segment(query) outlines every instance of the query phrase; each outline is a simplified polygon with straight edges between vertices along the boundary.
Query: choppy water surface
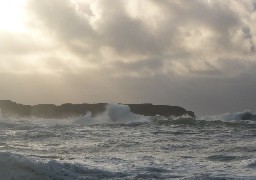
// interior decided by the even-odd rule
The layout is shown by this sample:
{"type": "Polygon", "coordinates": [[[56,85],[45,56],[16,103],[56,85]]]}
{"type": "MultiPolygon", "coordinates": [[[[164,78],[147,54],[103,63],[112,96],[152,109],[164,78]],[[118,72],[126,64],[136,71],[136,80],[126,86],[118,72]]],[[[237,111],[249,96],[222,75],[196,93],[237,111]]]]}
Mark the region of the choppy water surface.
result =
{"type": "Polygon", "coordinates": [[[219,179],[256,179],[256,123],[248,121],[223,122],[221,121],[208,121],[187,119],[169,120],[154,120],[136,123],[119,123],[115,122],[111,123],[89,124],[83,124],[70,120],[54,120],[32,119],[1,120],[0,127],[0,175],[5,179],[219,179]]]}

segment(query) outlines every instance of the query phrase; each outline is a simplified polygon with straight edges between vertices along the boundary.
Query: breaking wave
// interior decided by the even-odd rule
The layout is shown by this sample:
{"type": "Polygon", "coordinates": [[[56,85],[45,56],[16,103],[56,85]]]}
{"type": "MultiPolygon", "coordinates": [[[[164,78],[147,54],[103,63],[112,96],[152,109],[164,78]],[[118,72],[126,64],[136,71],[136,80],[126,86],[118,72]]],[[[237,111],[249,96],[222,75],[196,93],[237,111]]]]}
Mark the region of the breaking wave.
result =
{"type": "Polygon", "coordinates": [[[256,124],[256,113],[251,112],[250,110],[242,111],[243,112],[227,113],[218,115],[201,117],[202,118],[195,118],[188,115],[178,116],[173,116],[167,117],[156,115],[158,116],[145,116],[132,113],[128,105],[118,104],[109,104],[105,106],[105,111],[99,114],[93,116],[91,112],[87,112],[87,114],[81,117],[73,117],[58,119],[52,119],[33,117],[4,117],[0,108],[0,123],[5,124],[21,124],[25,125],[27,123],[37,125],[55,126],[56,125],[67,125],[82,124],[86,125],[107,124],[113,124],[134,125],[138,125],[150,123],[161,125],[207,125],[222,124],[224,125],[237,123],[242,124],[256,124]]]}
{"type": "Polygon", "coordinates": [[[29,158],[25,156],[9,153],[2,152],[0,155],[0,169],[1,179],[50,179],[57,179],[61,180],[76,179],[89,179],[110,178],[120,178],[128,175],[120,172],[112,172],[105,170],[98,169],[88,166],[77,164],[61,162],[56,161],[52,160],[45,162],[39,160],[35,158],[29,158]]]}
{"type": "Polygon", "coordinates": [[[169,125],[167,124],[176,125],[182,124],[185,125],[195,125],[198,121],[196,119],[189,116],[173,117],[166,117],[158,116],[160,117],[155,117],[153,122],[158,123],[156,124],[169,125]]]}
{"type": "Polygon", "coordinates": [[[102,113],[94,117],[92,117],[92,113],[90,112],[89,112],[84,116],[75,120],[76,123],[85,124],[99,124],[118,123],[126,124],[135,123],[147,123],[151,122],[151,117],[140,115],[135,114],[131,112],[129,107],[128,105],[114,104],[109,104],[108,106],[107,104],[105,111],[102,113]]]}
{"type": "Polygon", "coordinates": [[[236,121],[245,120],[249,120],[256,121],[256,114],[251,112],[250,110],[245,110],[247,111],[232,113],[227,113],[219,115],[212,116],[208,116],[201,118],[204,120],[215,120],[228,121],[232,121],[232,120],[236,121]]]}
{"type": "Polygon", "coordinates": [[[196,119],[195,119],[188,115],[180,116],[181,117],[172,116],[174,117],[154,116],[156,117],[149,116],[145,116],[132,113],[128,105],[114,104],[109,104],[108,106],[107,104],[105,111],[102,113],[92,118],[92,114],[93,113],[89,112],[84,116],[75,120],[76,123],[83,124],[110,124],[114,123],[125,124],[141,124],[148,123],[167,124],[165,125],[172,124],[186,124],[190,125],[196,123],[196,119]]]}

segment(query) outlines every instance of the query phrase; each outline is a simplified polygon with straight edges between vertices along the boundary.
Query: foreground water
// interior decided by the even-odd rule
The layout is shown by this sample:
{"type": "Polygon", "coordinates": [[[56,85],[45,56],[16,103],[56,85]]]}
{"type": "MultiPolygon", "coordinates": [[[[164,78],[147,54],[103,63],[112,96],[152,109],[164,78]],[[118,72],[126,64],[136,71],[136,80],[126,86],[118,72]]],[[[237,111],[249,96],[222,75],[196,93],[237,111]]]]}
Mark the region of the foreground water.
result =
{"type": "Polygon", "coordinates": [[[0,126],[0,171],[1,179],[218,179],[256,179],[256,124],[252,121],[233,121],[229,122],[217,121],[194,120],[189,118],[183,118],[174,120],[156,117],[145,121],[139,121],[130,123],[116,122],[99,123],[95,124],[91,123],[81,123],[81,121],[66,120],[26,119],[1,119],[0,126]]]}

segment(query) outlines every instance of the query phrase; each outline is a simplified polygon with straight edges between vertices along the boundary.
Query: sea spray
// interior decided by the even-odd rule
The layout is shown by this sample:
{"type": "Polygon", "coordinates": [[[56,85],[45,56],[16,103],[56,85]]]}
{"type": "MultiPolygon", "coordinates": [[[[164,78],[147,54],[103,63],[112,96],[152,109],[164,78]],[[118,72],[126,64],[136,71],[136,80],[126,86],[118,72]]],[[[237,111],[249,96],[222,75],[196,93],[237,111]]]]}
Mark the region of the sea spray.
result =
{"type": "Polygon", "coordinates": [[[214,119],[209,121],[195,119],[188,117],[165,117],[161,116],[151,117],[142,116],[131,113],[126,106],[112,105],[106,107],[104,112],[95,116],[88,112],[86,116],[80,118],[81,122],[76,118],[66,119],[47,119],[31,117],[23,118],[12,117],[13,120],[5,118],[0,122],[0,173],[2,179],[75,179],[79,180],[86,179],[205,179],[238,179],[251,180],[256,179],[255,169],[256,135],[256,124],[244,124],[245,120],[227,121],[214,119]],[[129,125],[134,122],[147,122],[140,125],[129,125]],[[92,125],[88,124],[90,120],[92,125]]]}
{"type": "Polygon", "coordinates": [[[128,105],[116,104],[108,104],[104,112],[93,117],[91,112],[86,112],[88,113],[84,116],[75,120],[76,123],[85,124],[99,124],[118,123],[128,124],[133,123],[145,123],[152,122],[149,120],[153,118],[152,117],[140,115],[137,115],[131,112],[129,107],[128,105]]]}
{"type": "Polygon", "coordinates": [[[246,111],[232,113],[228,113],[217,115],[211,116],[207,116],[200,118],[203,120],[220,120],[224,121],[241,120],[251,120],[256,121],[256,114],[251,112],[250,110],[244,110],[246,111]]]}

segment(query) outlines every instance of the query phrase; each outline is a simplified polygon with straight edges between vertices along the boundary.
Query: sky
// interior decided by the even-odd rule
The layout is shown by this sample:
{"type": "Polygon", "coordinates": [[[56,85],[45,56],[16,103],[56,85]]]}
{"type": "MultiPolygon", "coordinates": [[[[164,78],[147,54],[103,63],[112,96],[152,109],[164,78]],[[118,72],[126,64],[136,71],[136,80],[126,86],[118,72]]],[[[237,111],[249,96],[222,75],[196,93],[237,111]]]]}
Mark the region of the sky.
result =
{"type": "Polygon", "coordinates": [[[177,105],[193,111],[198,115],[206,115],[240,111],[250,109],[256,113],[256,0],[121,0],[0,0],[0,99],[8,99],[25,104],[53,103],[60,104],[69,102],[74,103],[96,103],[100,102],[115,103],[147,103],[173,105],[177,105]]]}

